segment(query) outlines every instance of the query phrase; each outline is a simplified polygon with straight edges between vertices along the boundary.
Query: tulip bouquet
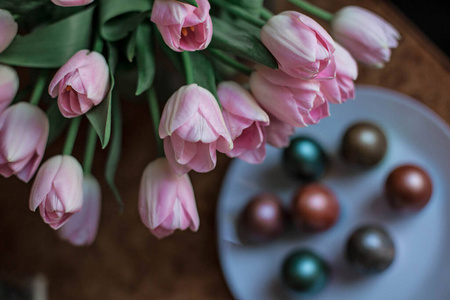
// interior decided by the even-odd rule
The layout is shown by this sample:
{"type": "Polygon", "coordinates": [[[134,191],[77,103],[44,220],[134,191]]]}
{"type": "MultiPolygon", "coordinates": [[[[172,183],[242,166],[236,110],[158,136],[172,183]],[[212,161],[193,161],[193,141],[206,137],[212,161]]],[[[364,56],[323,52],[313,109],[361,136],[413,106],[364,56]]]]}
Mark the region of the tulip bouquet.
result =
{"type": "Polygon", "coordinates": [[[329,22],[331,35],[311,17],[296,11],[286,11],[275,15],[264,7],[261,0],[1,0],[0,5],[0,174],[6,177],[14,176],[27,183],[36,173],[29,201],[30,210],[34,211],[38,208],[45,223],[58,230],[60,237],[76,245],[91,244],[95,238],[100,216],[100,186],[91,171],[97,140],[109,151],[106,163],[105,178],[120,203],[120,195],[114,183],[114,175],[120,158],[122,133],[120,103],[123,99],[113,80],[123,70],[131,69],[136,75],[135,87],[131,87],[137,96],[144,95],[150,108],[159,156],[145,168],[140,186],[138,206],[142,221],[156,237],[161,238],[171,234],[177,229],[199,229],[199,217],[188,171],[209,172],[215,168],[217,151],[253,164],[261,163],[265,157],[267,144],[277,147],[286,147],[295,128],[315,124],[329,115],[329,103],[340,104],[354,97],[354,85],[358,72],[356,60],[364,64],[379,68],[390,59],[391,48],[396,48],[400,35],[392,26],[380,17],[360,7],[348,6],[332,14],[302,0],[289,0],[304,12],[329,22]],[[155,75],[166,70],[158,65],[167,58],[185,78],[186,85],[179,87],[167,101],[157,101],[158,86],[154,84],[155,75]],[[82,166],[72,154],[80,122],[86,119],[89,126],[86,142],[76,144],[86,148],[82,166]],[[45,150],[60,134],[66,134],[66,141],[61,154],[50,158],[41,165],[45,150]],[[20,67],[18,72],[31,75],[19,92],[19,77],[13,66],[37,69],[26,72],[20,67]],[[238,83],[231,80],[239,72],[248,77],[238,83]],[[48,95],[42,91],[48,86],[48,95]]]}

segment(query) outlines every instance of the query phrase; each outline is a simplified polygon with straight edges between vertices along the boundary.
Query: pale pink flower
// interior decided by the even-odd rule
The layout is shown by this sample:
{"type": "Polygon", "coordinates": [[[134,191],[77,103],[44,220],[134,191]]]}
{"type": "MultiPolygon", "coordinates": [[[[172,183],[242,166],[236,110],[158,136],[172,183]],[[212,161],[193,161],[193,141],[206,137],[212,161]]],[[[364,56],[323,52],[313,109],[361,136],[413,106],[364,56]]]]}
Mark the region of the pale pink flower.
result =
{"type": "Polygon", "coordinates": [[[253,72],[250,79],[250,87],[253,94],[258,102],[263,108],[267,112],[286,123],[295,127],[304,127],[310,124],[315,124],[325,117],[329,116],[329,107],[320,90],[320,81],[316,80],[304,80],[292,77],[280,70],[275,70],[265,67],[259,67],[256,72],[253,72]]]}
{"type": "Polygon", "coordinates": [[[233,143],[221,112],[219,105],[213,95],[207,90],[195,84],[191,84],[182,87],[172,95],[166,104],[162,114],[159,129],[159,135],[164,141],[164,148],[166,156],[175,172],[181,175],[188,172],[192,169],[198,172],[208,172],[215,168],[216,162],[216,150],[225,153],[229,151],[233,148],[233,143]]]}
{"type": "Polygon", "coordinates": [[[95,0],[51,0],[53,3],[59,6],[67,7],[78,6],[83,6],[91,3],[95,0]]]}
{"type": "Polygon", "coordinates": [[[48,92],[53,98],[58,97],[58,106],[62,115],[68,118],[76,117],[85,113],[90,110],[93,106],[100,104],[105,97],[109,90],[109,69],[104,57],[99,53],[87,50],[80,50],[65,63],[58,71],[53,78],[49,86],[48,92]]]}
{"type": "Polygon", "coordinates": [[[344,102],[349,99],[353,99],[355,88],[354,82],[358,75],[358,69],[356,61],[353,58],[348,51],[338,44],[336,44],[336,50],[334,54],[334,57],[336,65],[336,78],[329,80],[324,80],[320,82],[321,86],[321,90],[324,95],[326,100],[332,103],[339,104],[344,102]]]}
{"type": "Polygon", "coordinates": [[[4,111],[7,108],[14,98],[17,92],[19,85],[19,78],[16,71],[12,68],[8,66],[4,65],[0,65],[0,113],[4,111]]]}
{"type": "Polygon", "coordinates": [[[334,50],[334,42],[330,35],[315,21],[307,16],[294,11],[286,11],[270,18],[261,31],[261,39],[263,43],[274,56],[278,62],[279,68],[283,71],[291,76],[303,79],[322,78],[330,78],[334,77],[334,69],[328,69],[327,72],[322,72],[330,64],[334,50]]]}
{"type": "Polygon", "coordinates": [[[6,109],[0,116],[0,174],[6,177],[15,175],[22,181],[27,182],[33,177],[41,161],[44,154],[48,136],[49,128],[49,123],[46,114],[38,107],[25,102],[20,102],[6,109]]]}
{"type": "Polygon", "coordinates": [[[0,53],[4,51],[10,44],[15,37],[17,33],[18,29],[18,24],[15,22],[13,17],[10,12],[6,10],[0,9],[0,53]]]}
{"type": "Polygon", "coordinates": [[[346,6],[338,11],[331,22],[332,34],[336,40],[352,54],[355,59],[363,63],[376,67],[383,67],[385,62],[390,61],[391,52],[391,48],[397,48],[400,37],[399,32],[388,22],[370,11],[360,7],[354,6],[346,6]]]}
{"type": "Polygon", "coordinates": [[[171,168],[166,158],[158,158],[147,166],[143,174],[140,187],[138,207],[140,216],[142,221],[156,237],[162,238],[172,234],[176,229],[185,230],[189,228],[193,231],[197,231],[199,227],[199,218],[196,206],[193,189],[189,178],[187,174],[179,176],[171,168]]]}
{"type": "Polygon", "coordinates": [[[32,187],[29,206],[30,210],[34,211],[39,207],[40,213],[45,223],[49,224],[53,229],[57,229],[66,223],[73,214],[81,210],[83,203],[83,174],[81,165],[74,157],[66,155],[57,155],[47,160],[41,167],[38,172],[32,187]]]}
{"type": "Polygon", "coordinates": [[[78,246],[89,245],[93,243],[96,237],[100,220],[101,206],[101,190],[98,182],[92,175],[84,176],[83,183],[83,205],[81,210],[73,215],[59,230],[58,234],[61,239],[66,240],[72,244],[78,246]]]}
{"type": "Polygon", "coordinates": [[[172,49],[179,52],[184,51],[193,51],[205,49],[209,44],[211,40],[213,30],[211,18],[209,14],[210,6],[208,0],[196,0],[198,7],[177,1],[171,0],[155,0],[152,11],[151,19],[157,26],[166,44],[172,49]]]}
{"type": "Polygon", "coordinates": [[[249,163],[256,164],[261,163],[264,159],[266,154],[265,145],[265,137],[264,126],[269,125],[269,118],[267,114],[257,103],[253,96],[240,85],[235,82],[229,81],[220,83],[217,91],[220,102],[223,108],[223,114],[225,122],[233,140],[234,148],[230,151],[226,153],[229,157],[237,157],[249,163]]]}
{"type": "Polygon", "coordinates": [[[270,120],[270,125],[265,128],[266,135],[267,139],[267,143],[275,147],[280,148],[284,148],[288,146],[290,142],[290,138],[295,132],[295,127],[284,122],[269,114],[270,120]]]}

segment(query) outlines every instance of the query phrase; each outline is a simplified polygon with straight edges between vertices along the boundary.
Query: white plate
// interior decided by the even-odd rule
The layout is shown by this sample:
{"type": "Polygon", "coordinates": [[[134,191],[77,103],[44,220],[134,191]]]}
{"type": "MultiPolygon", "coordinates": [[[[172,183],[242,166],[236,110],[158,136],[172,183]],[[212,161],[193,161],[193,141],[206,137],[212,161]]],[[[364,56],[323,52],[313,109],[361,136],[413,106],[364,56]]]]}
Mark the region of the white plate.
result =
{"type": "Polygon", "coordinates": [[[287,206],[300,183],[285,174],[280,165],[282,150],[268,146],[266,161],[260,165],[251,165],[236,159],[231,164],[223,184],[217,212],[219,253],[223,272],[234,298],[241,300],[287,299],[348,300],[397,300],[450,299],[450,129],[433,111],[418,102],[406,96],[390,90],[366,86],[357,86],[356,99],[341,105],[332,105],[331,110],[332,116],[323,120],[317,125],[299,129],[295,134],[310,136],[319,142],[330,156],[332,163],[331,171],[322,181],[334,191],[341,204],[342,211],[340,220],[333,228],[325,232],[307,237],[294,236],[284,237],[264,246],[250,247],[240,245],[235,230],[235,219],[252,196],[263,191],[276,192],[287,206]],[[366,276],[355,274],[346,264],[343,252],[346,241],[351,232],[361,224],[381,223],[391,235],[396,246],[397,254],[392,266],[381,274],[366,276]],[[426,208],[418,213],[406,215],[400,215],[390,210],[383,196],[383,185],[388,174],[394,167],[406,163],[413,163],[421,166],[429,172],[434,185],[433,197],[426,208]],[[383,128],[388,140],[388,151],[381,165],[366,171],[352,171],[339,159],[338,151],[343,133],[348,126],[357,121],[371,121],[383,128]],[[305,296],[293,293],[282,284],[279,276],[282,261],[290,251],[304,247],[313,249],[329,263],[332,269],[332,277],[327,287],[318,294],[305,296]]]}

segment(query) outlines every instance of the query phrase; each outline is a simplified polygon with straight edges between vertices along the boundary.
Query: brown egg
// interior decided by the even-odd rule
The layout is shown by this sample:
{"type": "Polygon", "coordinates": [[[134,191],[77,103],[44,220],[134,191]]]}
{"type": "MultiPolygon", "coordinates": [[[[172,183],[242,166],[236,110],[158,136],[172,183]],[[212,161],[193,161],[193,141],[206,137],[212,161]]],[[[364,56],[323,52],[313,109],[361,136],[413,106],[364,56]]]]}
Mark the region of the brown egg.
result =
{"type": "Polygon", "coordinates": [[[341,152],[343,158],[346,162],[363,167],[370,167],[379,163],[384,157],[387,150],[387,140],[382,130],[374,124],[366,122],[360,122],[353,125],[347,129],[344,135],[342,143],[341,152]]]}
{"type": "Polygon", "coordinates": [[[391,205],[396,209],[414,211],[420,210],[427,205],[431,198],[433,189],[432,181],[426,171],[419,167],[414,165],[402,165],[393,170],[388,177],[385,186],[386,195],[391,205]]]}
{"type": "Polygon", "coordinates": [[[272,240],[279,236],[283,231],[285,227],[285,213],[280,200],[276,195],[268,193],[263,193],[252,198],[242,212],[238,221],[238,234],[241,241],[246,244],[254,244],[267,242],[272,240]]]}
{"type": "Polygon", "coordinates": [[[302,187],[297,191],[292,201],[291,211],[294,222],[302,229],[313,231],[323,231],[329,229],[337,222],[340,212],[340,205],[332,191],[323,185],[314,183],[315,184],[309,184],[302,187]]]}

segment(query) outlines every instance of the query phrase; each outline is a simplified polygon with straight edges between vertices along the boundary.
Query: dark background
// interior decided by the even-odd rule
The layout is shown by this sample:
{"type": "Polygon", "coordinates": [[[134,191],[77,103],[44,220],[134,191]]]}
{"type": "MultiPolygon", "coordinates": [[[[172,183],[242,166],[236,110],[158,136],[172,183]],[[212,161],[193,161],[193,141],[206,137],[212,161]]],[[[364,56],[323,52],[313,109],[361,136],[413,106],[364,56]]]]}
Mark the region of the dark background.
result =
{"type": "Polygon", "coordinates": [[[444,51],[447,56],[450,56],[450,10],[448,7],[449,1],[431,0],[426,1],[422,0],[391,0],[397,7],[439,47],[444,51]]]}

